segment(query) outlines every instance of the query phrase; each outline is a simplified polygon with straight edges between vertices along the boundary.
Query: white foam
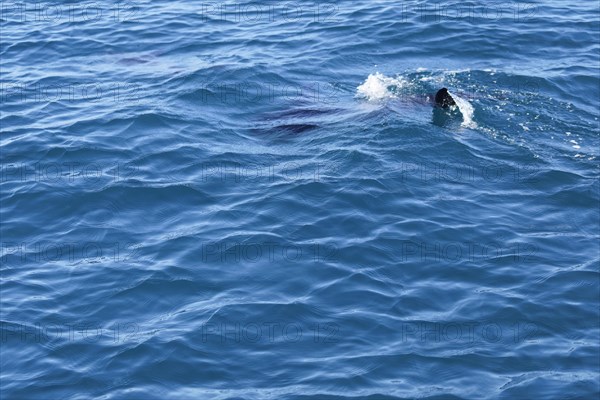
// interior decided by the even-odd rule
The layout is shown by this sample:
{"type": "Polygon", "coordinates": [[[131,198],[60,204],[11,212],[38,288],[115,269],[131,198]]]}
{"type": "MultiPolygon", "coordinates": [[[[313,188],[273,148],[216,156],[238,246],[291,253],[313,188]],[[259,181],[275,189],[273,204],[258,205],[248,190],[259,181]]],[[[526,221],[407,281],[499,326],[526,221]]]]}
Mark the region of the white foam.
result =
{"type": "Polygon", "coordinates": [[[374,74],[370,74],[363,84],[357,87],[357,96],[365,98],[371,101],[388,99],[397,97],[394,90],[403,87],[407,82],[401,78],[394,78],[388,77],[378,72],[374,74]]]}
{"type": "Polygon", "coordinates": [[[461,124],[462,126],[470,128],[476,128],[477,124],[473,120],[474,109],[472,105],[468,101],[453,93],[449,92],[459,109],[463,117],[463,121],[461,124]]]}

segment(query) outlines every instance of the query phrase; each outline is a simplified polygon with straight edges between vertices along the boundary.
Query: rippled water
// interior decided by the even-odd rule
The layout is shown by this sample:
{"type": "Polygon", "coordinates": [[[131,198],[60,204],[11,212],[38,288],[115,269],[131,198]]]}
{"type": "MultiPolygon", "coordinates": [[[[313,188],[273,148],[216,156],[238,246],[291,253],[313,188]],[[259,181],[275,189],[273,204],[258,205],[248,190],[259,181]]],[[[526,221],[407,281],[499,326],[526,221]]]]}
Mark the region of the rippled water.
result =
{"type": "Polygon", "coordinates": [[[482,2],[364,1],[328,3],[158,1],[117,2],[2,2],[1,30],[1,336],[1,391],[5,399],[395,399],[399,398],[522,399],[595,398],[600,393],[599,310],[599,11],[597,2],[482,2]],[[450,110],[432,108],[431,95],[446,86],[459,104],[450,110]]]}

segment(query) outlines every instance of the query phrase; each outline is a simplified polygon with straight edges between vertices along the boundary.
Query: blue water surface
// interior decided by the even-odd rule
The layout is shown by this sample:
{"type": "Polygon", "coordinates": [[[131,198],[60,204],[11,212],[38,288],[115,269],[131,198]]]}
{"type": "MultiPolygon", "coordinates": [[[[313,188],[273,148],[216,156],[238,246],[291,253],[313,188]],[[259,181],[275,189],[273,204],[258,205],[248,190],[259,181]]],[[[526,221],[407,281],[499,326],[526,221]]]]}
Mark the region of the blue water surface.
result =
{"type": "Polygon", "coordinates": [[[245,2],[155,1],[100,2],[76,1],[26,2],[8,0],[1,3],[0,38],[1,132],[1,399],[51,400],[114,399],[596,399],[600,392],[599,167],[600,27],[598,2],[569,0],[512,2],[462,1],[245,2]],[[459,105],[447,110],[432,107],[431,94],[446,86],[459,105]]]}

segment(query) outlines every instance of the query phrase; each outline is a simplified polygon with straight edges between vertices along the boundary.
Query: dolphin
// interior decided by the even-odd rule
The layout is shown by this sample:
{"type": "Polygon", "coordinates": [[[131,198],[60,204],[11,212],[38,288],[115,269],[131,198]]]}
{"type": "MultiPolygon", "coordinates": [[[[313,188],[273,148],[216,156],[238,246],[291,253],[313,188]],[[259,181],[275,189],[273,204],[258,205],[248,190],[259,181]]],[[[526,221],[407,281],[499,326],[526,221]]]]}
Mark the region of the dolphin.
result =
{"type": "Polygon", "coordinates": [[[436,93],[435,98],[435,105],[444,108],[448,108],[448,106],[452,105],[456,105],[456,104],[454,100],[448,92],[447,88],[442,88],[436,93]]]}

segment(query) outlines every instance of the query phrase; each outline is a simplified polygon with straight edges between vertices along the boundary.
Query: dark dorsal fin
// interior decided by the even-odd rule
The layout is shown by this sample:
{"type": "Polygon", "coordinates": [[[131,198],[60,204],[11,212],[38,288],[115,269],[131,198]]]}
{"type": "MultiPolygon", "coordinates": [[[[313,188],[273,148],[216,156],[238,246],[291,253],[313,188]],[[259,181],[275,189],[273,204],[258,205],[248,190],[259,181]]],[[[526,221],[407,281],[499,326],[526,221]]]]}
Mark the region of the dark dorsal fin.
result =
{"type": "Polygon", "coordinates": [[[451,105],[455,105],[456,104],[454,100],[450,95],[448,92],[447,88],[442,88],[436,93],[435,98],[435,104],[441,107],[446,108],[451,105]]]}

